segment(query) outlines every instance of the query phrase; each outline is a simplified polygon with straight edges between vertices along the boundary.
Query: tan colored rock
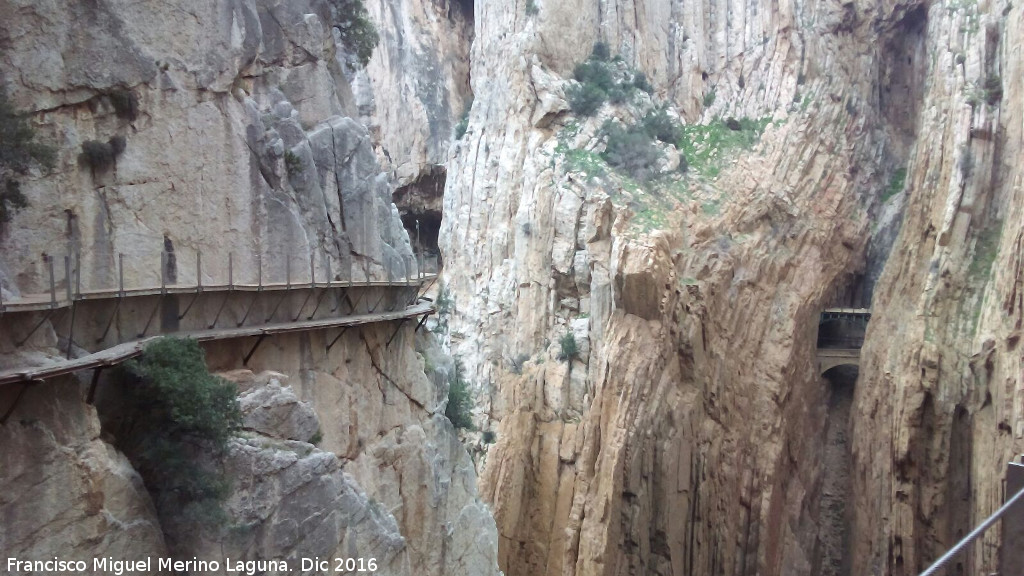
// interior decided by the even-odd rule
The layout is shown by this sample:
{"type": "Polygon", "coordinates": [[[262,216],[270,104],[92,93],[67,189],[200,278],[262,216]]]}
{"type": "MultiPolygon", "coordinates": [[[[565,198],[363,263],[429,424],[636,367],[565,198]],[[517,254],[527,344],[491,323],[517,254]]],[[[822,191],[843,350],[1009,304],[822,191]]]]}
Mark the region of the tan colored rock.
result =
{"type": "MultiPolygon", "coordinates": [[[[81,402],[83,390],[74,379],[63,378],[51,384],[35,386],[21,397],[15,410],[0,429],[0,506],[4,527],[0,534],[0,547],[8,557],[29,560],[58,558],[91,561],[94,556],[110,556],[123,559],[167,556],[164,539],[156,513],[142,480],[124,456],[101,437],[100,423],[94,408],[81,402]]],[[[18,395],[18,387],[5,387],[0,393],[6,411],[18,395]]]]}

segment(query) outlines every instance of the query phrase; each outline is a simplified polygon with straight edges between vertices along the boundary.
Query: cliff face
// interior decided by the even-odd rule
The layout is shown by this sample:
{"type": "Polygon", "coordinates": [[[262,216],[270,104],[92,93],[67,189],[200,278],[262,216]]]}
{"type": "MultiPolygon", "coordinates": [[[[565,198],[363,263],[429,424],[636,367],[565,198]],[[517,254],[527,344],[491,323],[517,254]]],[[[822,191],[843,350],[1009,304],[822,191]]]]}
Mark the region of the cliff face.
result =
{"type": "MultiPolygon", "coordinates": [[[[315,273],[318,278],[382,280],[416,272],[412,248],[390,194],[397,180],[380,165],[379,125],[364,126],[367,74],[350,69],[326,2],[247,1],[196,6],[188,2],[93,2],[56,5],[4,0],[0,5],[0,77],[17,108],[30,111],[42,140],[59,148],[55,170],[29,174],[21,184],[30,204],[0,230],[0,285],[5,299],[49,289],[48,271],[40,255],[81,254],[82,290],[117,287],[122,253],[126,288],[160,284],[162,260],[168,282],[195,284],[200,252],[203,283],[223,282],[230,267],[235,282],[278,282],[315,273]],[[110,165],[88,161],[82,152],[88,140],[115,152],[110,165]]],[[[206,346],[208,364],[243,383],[248,432],[234,443],[225,465],[234,478],[227,507],[235,532],[209,533],[159,523],[141,480],[100,423],[117,388],[101,383],[95,408],[85,402],[88,383],[67,377],[31,387],[19,399],[20,385],[0,391],[4,408],[16,406],[2,429],[3,550],[25,558],[53,556],[57,547],[76,556],[166,556],[169,552],[220,558],[226,551],[245,559],[378,555],[382,573],[476,574],[496,572],[493,518],[477,498],[473,466],[443,414],[448,379],[427,377],[422,354],[433,354],[430,339],[417,341],[411,325],[383,324],[349,330],[341,339],[321,332],[270,339],[248,361],[260,374],[235,372],[252,343],[229,341],[206,346]],[[314,447],[310,430],[318,426],[322,441],[314,447]]],[[[26,330],[6,322],[0,326],[0,354],[4,368],[50,362],[63,357],[68,343],[58,336],[59,312],[27,344],[16,346],[26,330]]],[[[442,124],[400,154],[404,165],[439,163],[453,112],[440,105],[419,110],[442,124]]],[[[106,339],[134,339],[144,311],[137,305],[125,305],[106,339]]],[[[104,321],[81,316],[72,355],[100,348],[97,327],[104,321]]],[[[408,93],[377,86],[373,110],[397,110],[408,93]]],[[[381,26],[384,48],[394,47],[405,31],[431,32],[395,17],[396,27],[381,26]]],[[[403,66],[405,56],[385,60],[383,48],[370,66],[370,75],[399,76],[389,65],[403,66]]],[[[208,307],[201,301],[179,329],[206,327],[208,307]]],[[[290,317],[303,309],[288,300],[282,307],[290,317]]],[[[240,318],[233,301],[224,314],[240,318]]],[[[59,265],[57,281],[63,290],[66,280],[59,265]]],[[[264,302],[256,314],[275,314],[264,302]]]]}
{"type": "MultiPolygon", "coordinates": [[[[951,5],[929,10],[924,42],[930,62],[907,172],[907,202],[901,231],[875,292],[873,317],[863,353],[853,424],[857,509],[854,566],[873,571],[883,567],[895,574],[911,574],[968,532],[1002,502],[1006,463],[1024,450],[1020,333],[1022,322],[1022,170],[1018,160],[1022,144],[1021,61],[1014,54],[1021,41],[1021,7],[995,1],[989,4],[951,5]]],[[[999,534],[993,530],[957,563],[964,573],[993,572],[997,566],[999,534]]]]}
{"type": "MultiPolygon", "coordinates": [[[[580,2],[477,5],[472,75],[475,99],[467,135],[453,150],[445,196],[441,245],[454,308],[449,324],[450,345],[478,386],[480,426],[497,429],[497,443],[486,452],[480,486],[494,507],[500,535],[500,565],[509,574],[688,574],[907,573],[919,570],[994,507],[1006,459],[1021,448],[1015,322],[1019,275],[1015,197],[1020,178],[1006,165],[1020,138],[1007,49],[1019,33],[1018,6],[841,2],[800,3],[580,2]],[[598,39],[653,80],[655,95],[679,109],[696,150],[681,194],[632,186],[594,158],[603,145],[595,136],[603,119],[636,116],[630,105],[603,109],[595,120],[577,118],[567,110],[565,80],[598,39]],[[873,290],[875,312],[852,401],[847,387],[821,378],[814,364],[818,313],[829,305],[862,305],[873,290]],[[772,118],[752,150],[729,149],[716,132],[727,118],[772,118]],[[572,333],[580,354],[562,361],[559,340],[572,333]],[[830,492],[846,484],[857,496],[838,503],[830,492]],[[943,528],[943,514],[959,515],[956,531],[943,528]],[[966,283],[973,254],[976,283],[966,283]],[[961,499],[948,513],[941,503],[961,499]]],[[[992,552],[974,566],[994,570],[992,552]]]]}

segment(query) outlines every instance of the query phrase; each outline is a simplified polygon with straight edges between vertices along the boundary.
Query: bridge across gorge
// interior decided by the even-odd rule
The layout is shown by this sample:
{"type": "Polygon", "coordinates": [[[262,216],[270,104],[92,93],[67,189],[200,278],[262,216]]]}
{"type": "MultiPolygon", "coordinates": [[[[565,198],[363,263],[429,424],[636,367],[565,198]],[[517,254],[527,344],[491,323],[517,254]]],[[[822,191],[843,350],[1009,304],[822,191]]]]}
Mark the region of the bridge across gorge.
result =
{"type": "Polygon", "coordinates": [[[819,320],[819,332],[817,342],[817,357],[818,371],[821,376],[831,368],[843,365],[850,365],[859,366],[860,351],[863,344],[863,331],[871,317],[871,309],[861,308],[827,308],[821,314],[819,320]],[[835,330],[823,331],[822,326],[833,323],[840,327],[835,330]],[[851,327],[859,328],[851,331],[851,327]]]}

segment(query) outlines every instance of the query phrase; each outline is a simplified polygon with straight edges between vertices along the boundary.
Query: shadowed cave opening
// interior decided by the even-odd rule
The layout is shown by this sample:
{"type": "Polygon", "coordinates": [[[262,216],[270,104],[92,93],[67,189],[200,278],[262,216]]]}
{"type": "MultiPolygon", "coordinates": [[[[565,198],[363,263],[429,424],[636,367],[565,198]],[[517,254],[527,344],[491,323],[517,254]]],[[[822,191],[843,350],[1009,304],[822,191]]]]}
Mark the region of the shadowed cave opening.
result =
{"type": "Polygon", "coordinates": [[[407,231],[415,251],[430,254],[439,254],[439,236],[442,214],[442,201],[446,180],[446,169],[442,166],[436,165],[428,168],[413,181],[395,189],[393,196],[393,200],[399,211],[403,225],[407,231]]]}

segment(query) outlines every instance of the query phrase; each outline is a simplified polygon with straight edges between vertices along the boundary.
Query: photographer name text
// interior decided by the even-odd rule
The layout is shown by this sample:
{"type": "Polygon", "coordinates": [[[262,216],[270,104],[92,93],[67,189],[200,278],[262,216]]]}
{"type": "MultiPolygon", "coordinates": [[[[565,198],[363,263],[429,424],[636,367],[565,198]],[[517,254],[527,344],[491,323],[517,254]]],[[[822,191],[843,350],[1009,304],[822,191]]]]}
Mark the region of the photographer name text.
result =
{"type": "Polygon", "coordinates": [[[54,557],[47,560],[24,560],[16,558],[7,558],[5,567],[8,574],[77,574],[121,576],[135,574],[146,574],[154,571],[223,574],[233,574],[251,576],[267,573],[285,573],[296,568],[306,574],[347,573],[374,573],[377,569],[376,558],[304,558],[284,560],[238,560],[227,558],[221,561],[215,560],[160,558],[150,558],[127,560],[108,557],[85,560],[70,560],[54,557]]]}

